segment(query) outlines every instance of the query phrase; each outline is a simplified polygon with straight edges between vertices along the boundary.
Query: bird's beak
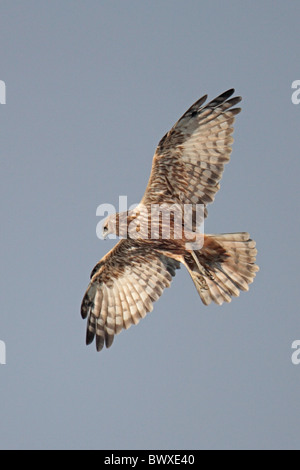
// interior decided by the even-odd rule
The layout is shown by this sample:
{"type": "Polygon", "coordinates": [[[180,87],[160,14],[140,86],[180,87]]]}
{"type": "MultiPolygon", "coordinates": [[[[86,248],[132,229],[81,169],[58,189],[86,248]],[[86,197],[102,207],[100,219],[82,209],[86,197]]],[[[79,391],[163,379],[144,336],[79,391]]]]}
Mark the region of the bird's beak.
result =
{"type": "Polygon", "coordinates": [[[102,237],[103,235],[103,240],[105,240],[107,238],[108,234],[107,230],[105,233],[103,230],[102,237]]]}

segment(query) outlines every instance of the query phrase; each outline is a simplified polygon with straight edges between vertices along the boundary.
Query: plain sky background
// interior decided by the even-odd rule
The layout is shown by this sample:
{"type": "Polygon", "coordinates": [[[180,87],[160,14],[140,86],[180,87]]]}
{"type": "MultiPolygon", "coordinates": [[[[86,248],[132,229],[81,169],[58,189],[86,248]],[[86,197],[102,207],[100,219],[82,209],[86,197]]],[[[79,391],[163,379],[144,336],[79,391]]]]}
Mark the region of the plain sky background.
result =
{"type": "Polygon", "coordinates": [[[0,77],[7,85],[6,105],[0,105],[1,288],[0,305],[0,339],[6,343],[7,365],[0,365],[0,449],[230,449],[265,448],[300,449],[300,368],[291,364],[292,342],[300,338],[299,285],[299,161],[300,105],[292,105],[292,81],[300,79],[299,32],[300,2],[290,1],[140,1],[0,0],[0,77]],[[215,203],[210,206],[205,228],[207,233],[249,231],[257,243],[260,271],[249,291],[225,306],[204,307],[188,274],[183,267],[147,318],[115,338],[112,348],[97,354],[94,345],[85,347],[85,323],[80,316],[80,305],[93,266],[116,242],[96,238],[96,207],[102,203],[118,204],[118,195],[127,195],[129,204],[139,202],[148,180],[154,151],[159,140],[194,101],[207,92],[211,98],[233,86],[243,98],[243,111],[236,120],[232,161],[227,165],[215,203]]]}

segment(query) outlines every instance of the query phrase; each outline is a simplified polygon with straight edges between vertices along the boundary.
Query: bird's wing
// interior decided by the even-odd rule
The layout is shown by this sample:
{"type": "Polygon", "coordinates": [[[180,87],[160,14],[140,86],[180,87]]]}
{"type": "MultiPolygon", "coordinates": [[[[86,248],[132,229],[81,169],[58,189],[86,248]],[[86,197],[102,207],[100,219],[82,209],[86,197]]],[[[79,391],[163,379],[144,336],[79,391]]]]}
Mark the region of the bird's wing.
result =
{"type": "Polygon", "coordinates": [[[201,204],[206,205],[214,200],[215,195],[219,188],[219,182],[223,174],[224,166],[229,160],[233,141],[232,134],[235,117],[242,109],[233,107],[241,101],[241,97],[230,98],[234,92],[234,88],[224,93],[205,105],[207,96],[204,96],[191,106],[166,135],[160,141],[154,155],[150,178],[141,203],[147,206],[151,204],[201,204]]]}
{"type": "Polygon", "coordinates": [[[91,274],[91,281],[84,296],[81,307],[81,314],[83,318],[88,317],[86,342],[90,344],[96,336],[96,350],[101,351],[103,346],[110,347],[114,339],[114,335],[119,333],[123,328],[128,329],[132,324],[136,324],[153,308],[152,303],[162,295],[164,288],[169,287],[176,270],[180,267],[180,263],[168,257],[154,251],[146,243],[138,242],[128,239],[122,239],[95,267],[91,274]]]}

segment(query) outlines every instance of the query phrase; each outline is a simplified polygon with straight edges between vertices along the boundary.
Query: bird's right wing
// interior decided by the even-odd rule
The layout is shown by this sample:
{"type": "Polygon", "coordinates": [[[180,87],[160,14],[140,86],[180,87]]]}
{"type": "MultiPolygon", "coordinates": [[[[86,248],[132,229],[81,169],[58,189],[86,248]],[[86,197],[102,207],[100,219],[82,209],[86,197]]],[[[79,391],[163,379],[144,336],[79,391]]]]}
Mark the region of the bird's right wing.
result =
{"type": "Polygon", "coordinates": [[[82,318],[88,317],[86,343],[90,344],[96,335],[96,345],[98,352],[105,346],[110,347],[114,339],[114,335],[119,333],[123,328],[128,329],[132,324],[136,324],[153,308],[152,303],[162,295],[164,288],[169,287],[176,270],[180,267],[180,262],[156,252],[144,242],[127,239],[122,239],[94,268],[91,275],[91,281],[84,296],[81,307],[82,318]]]}
{"type": "Polygon", "coordinates": [[[219,182],[223,174],[224,166],[229,160],[233,141],[232,134],[235,117],[242,109],[233,107],[241,101],[241,97],[230,98],[234,92],[234,88],[227,91],[205,105],[207,96],[204,96],[191,106],[159,143],[154,156],[150,178],[144,195],[141,204],[147,205],[164,203],[171,204],[177,203],[184,204],[201,204],[206,205],[214,200],[215,195],[219,188],[219,182]]]}

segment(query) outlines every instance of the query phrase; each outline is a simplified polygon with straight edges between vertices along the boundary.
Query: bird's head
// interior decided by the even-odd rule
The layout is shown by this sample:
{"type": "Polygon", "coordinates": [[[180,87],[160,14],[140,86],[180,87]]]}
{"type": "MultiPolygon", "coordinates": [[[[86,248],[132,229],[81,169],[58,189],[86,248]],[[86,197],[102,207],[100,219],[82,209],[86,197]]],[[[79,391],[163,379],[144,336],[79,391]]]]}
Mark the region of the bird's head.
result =
{"type": "Polygon", "coordinates": [[[117,213],[109,215],[104,221],[103,223],[102,232],[103,239],[104,239],[110,234],[114,234],[118,236],[126,238],[127,236],[127,212],[122,212],[124,213],[117,213]]]}
{"type": "Polygon", "coordinates": [[[102,228],[102,234],[104,240],[109,234],[116,234],[116,214],[111,214],[104,220],[102,228]]]}

